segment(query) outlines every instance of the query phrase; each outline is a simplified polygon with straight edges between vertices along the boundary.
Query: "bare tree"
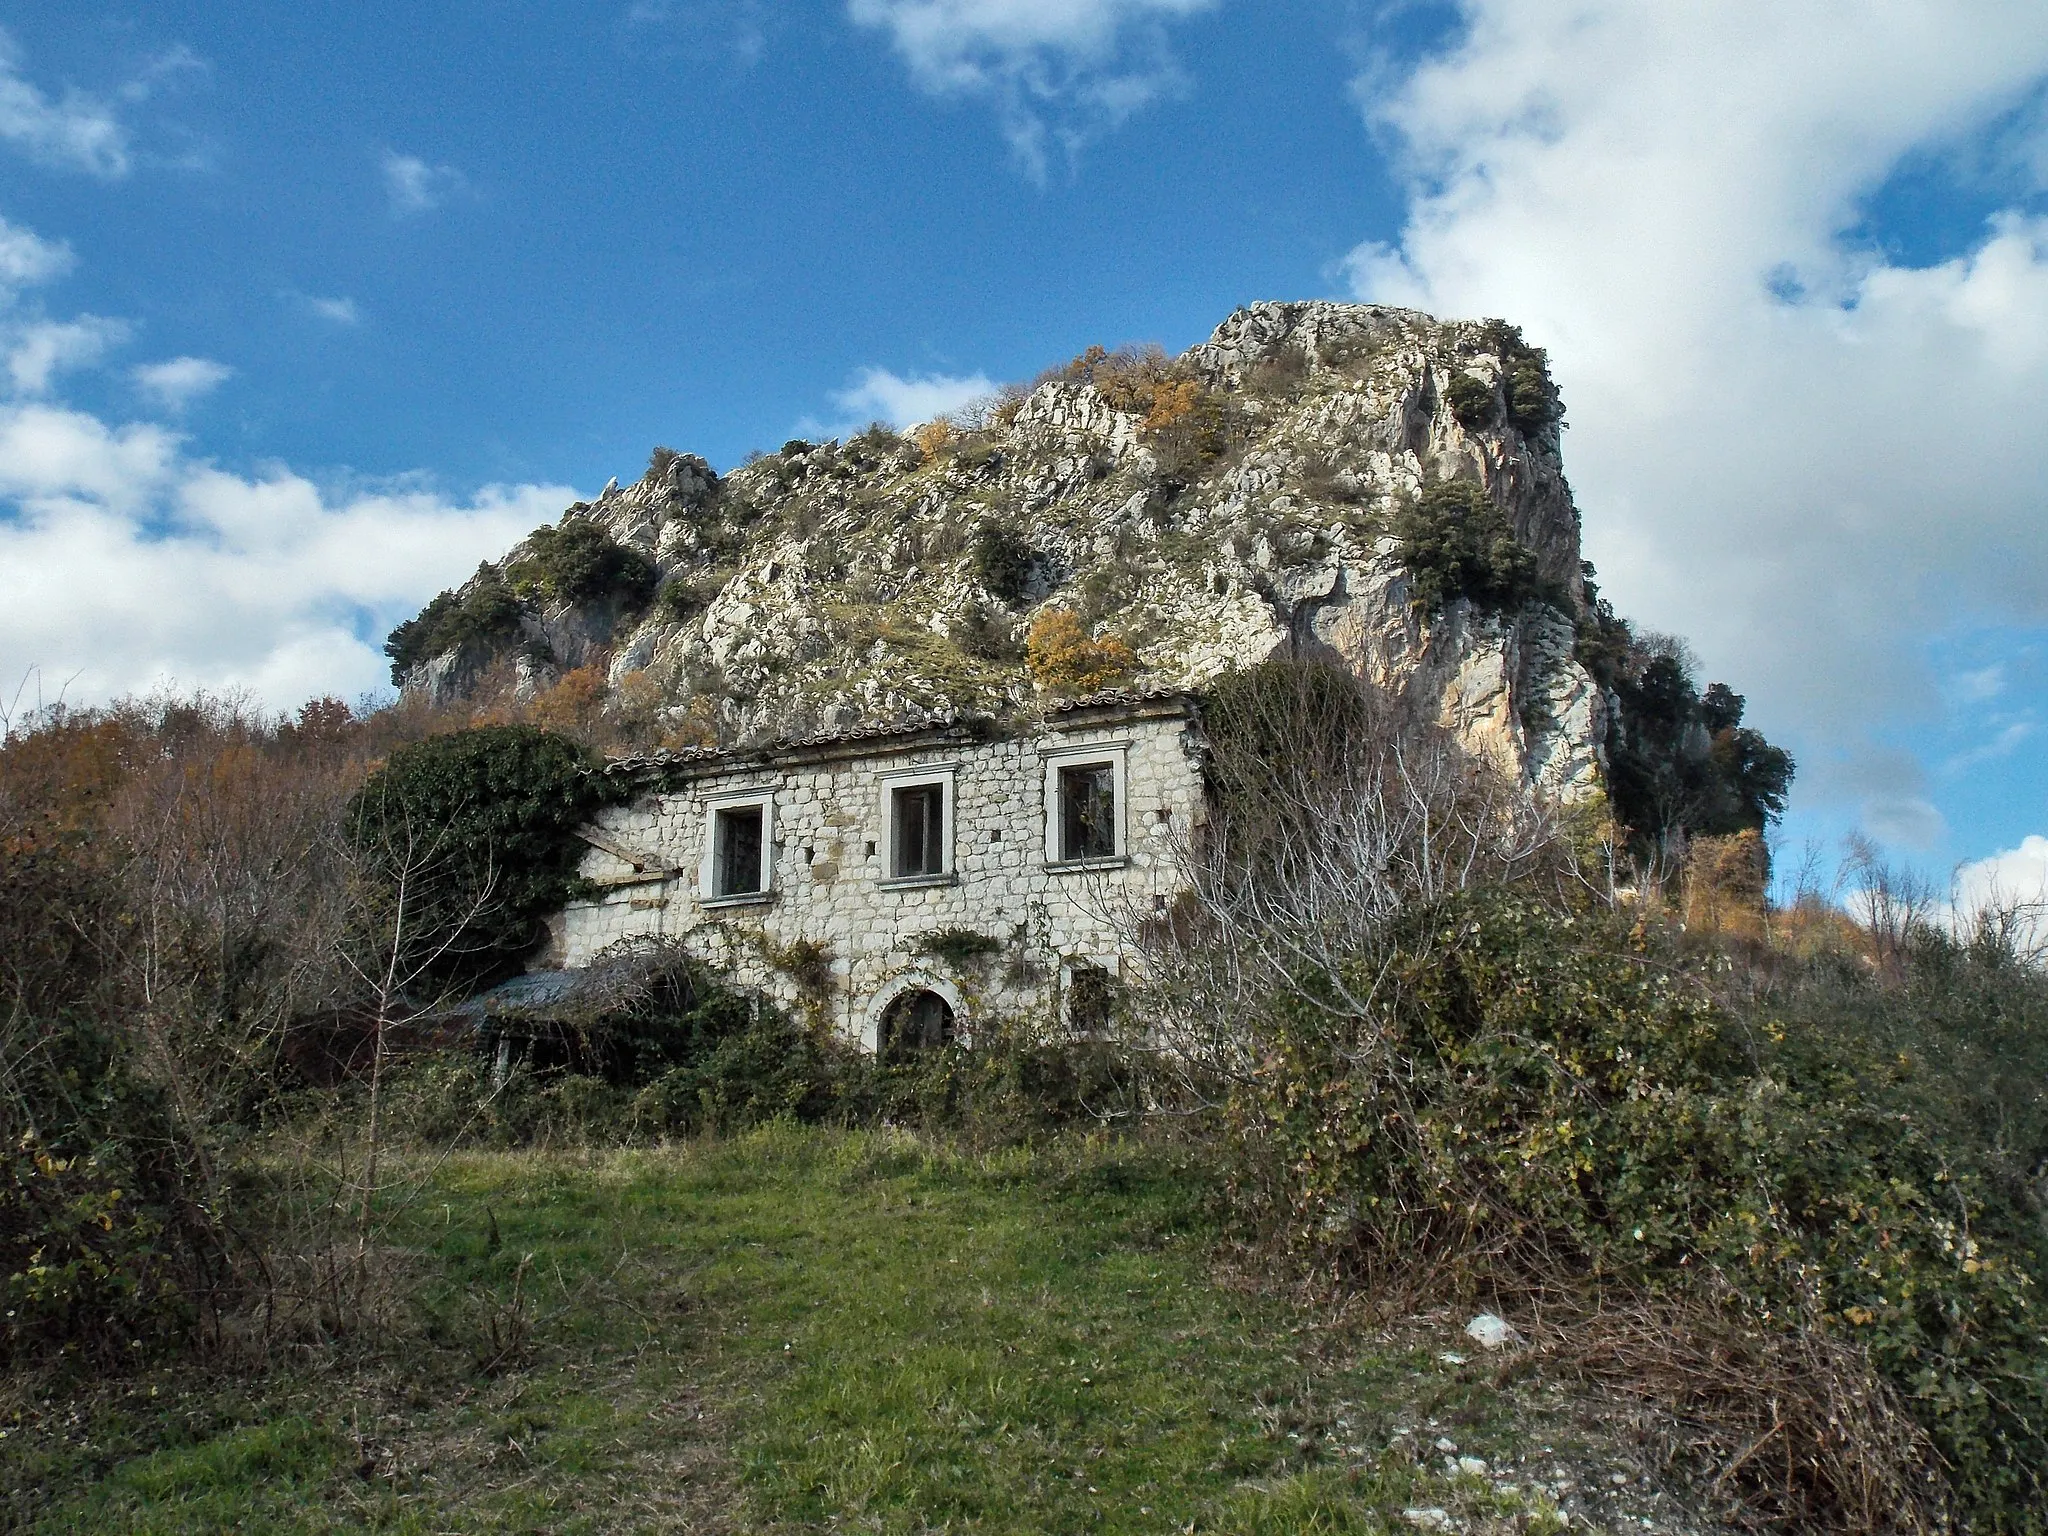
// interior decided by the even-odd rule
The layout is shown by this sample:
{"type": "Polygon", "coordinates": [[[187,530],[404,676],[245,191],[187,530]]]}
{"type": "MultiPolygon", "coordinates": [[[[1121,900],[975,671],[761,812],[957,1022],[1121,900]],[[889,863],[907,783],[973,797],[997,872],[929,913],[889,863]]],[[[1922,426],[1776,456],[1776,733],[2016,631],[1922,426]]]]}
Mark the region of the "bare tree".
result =
{"type": "Polygon", "coordinates": [[[1189,886],[1177,909],[1163,919],[1139,913],[1130,924],[1148,955],[1144,1008],[1152,1036],[1200,1077],[1240,1081],[1253,1070],[1262,1047],[1253,1023],[1266,1000],[1279,997],[1370,1034],[1393,953],[1388,930],[1403,913],[1477,887],[1535,883],[1586,900],[1602,890],[1579,866],[1559,812],[1488,763],[1463,752],[1447,733],[1405,717],[1331,668],[1268,666],[1269,679],[1239,705],[1209,717],[1211,798],[1206,825],[1181,832],[1176,850],[1189,886]]]}

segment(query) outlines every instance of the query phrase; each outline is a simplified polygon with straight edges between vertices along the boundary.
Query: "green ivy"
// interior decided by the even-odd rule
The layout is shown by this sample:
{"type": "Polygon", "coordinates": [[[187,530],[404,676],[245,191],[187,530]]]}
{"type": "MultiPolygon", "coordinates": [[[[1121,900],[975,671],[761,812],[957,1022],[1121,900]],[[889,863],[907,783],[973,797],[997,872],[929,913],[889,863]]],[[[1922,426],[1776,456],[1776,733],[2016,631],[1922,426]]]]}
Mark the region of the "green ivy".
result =
{"type": "Polygon", "coordinates": [[[347,817],[348,833],[374,884],[361,942],[381,946],[402,930],[401,965],[444,987],[484,981],[514,969],[540,937],[540,920],[575,894],[582,845],[573,834],[605,801],[589,754],[570,739],[529,726],[507,724],[453,732],[399,749],[350,800],[347,817]],[[408,911],[397,910],[402,877],[408,911]]]}

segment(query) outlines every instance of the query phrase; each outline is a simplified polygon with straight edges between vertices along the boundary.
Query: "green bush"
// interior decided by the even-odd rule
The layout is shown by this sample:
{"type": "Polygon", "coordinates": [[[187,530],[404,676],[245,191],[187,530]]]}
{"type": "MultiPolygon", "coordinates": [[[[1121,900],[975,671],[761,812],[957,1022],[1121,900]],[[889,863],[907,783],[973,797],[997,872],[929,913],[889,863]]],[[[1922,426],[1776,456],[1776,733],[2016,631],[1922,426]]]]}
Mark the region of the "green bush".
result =
{"type": "Polygon", "coordinates": [[[531,726],[487,726],[433,737],[400,749],[350,798],[345,829],[370,882],[359,942],[377,948],[397,943],[400,972],[440,987],[472,984],[511,971],[539,939],[541,918],[560,907],[577,889],[575,871],[583,846],[574,835],[605,798],[591,758],[572,740],[531,726]]]}
{"type": "Polygon", "coordinates": [[[388,637],[383,651],[391,661],[391,681],[400,686],[415,668],[450,651],[489,651],[519,637],[521,607],[517,596],[496,568],[485,562],[460,592],[442,591],[416,616],[399,624],[388,637]]]}
{"type": "Polygon", "coordinates": [[[535,530],[527,539],[527,552],[508,565],[505,577],[520,596],[537,596],[557,602],[580,603],[616,598],[630,611],[643,607],[653,593],[659,575],[648,557],[614,540],[601,526],[584,517],[566,519],[560,527],[544,526],[535,530]]]}
{"type": "Polygon", "coordinates": [[[1458,421],[1469,430],[1479,430],[1492,426],[1499,417],[1499,407],[1493,387],[1487,381],[1472,374],[1460,373],[1451,380],[1444,392],[1445,401],[1458,421]]]}
{"type": "Polygon", "coordinates": [[[121,1023],[144,1004],[122,947],[136,927],[115,886],[84,860],[87,847],[39,846],[33,837],[0,838],[0,1314],[0,1364],[51,1349],[124,1359],[129,1348],[176,1333],[191,1320],[191,1299],[217,1245],[213,1213],[189,1196],[195,1148],[136,1061],[133,1039],[121,1023]]]}
{"type": "Polygon", "coordinates": [[[1409,571],[1413,604],[1425,613],[1438,613],[1449,602],[1462,596],[1484,611],[1511,611],[1544,594],[1532,552],[1517,539],[1510,521],[1479,486],[1467,481],[1446,481],[1431,486],[1395,516],[1393,528],[1402,561],[1409,571]]]}
{"type": "Polygon", "coordinates": [[[1328,976],[1272,1001],[1259,1025],[1270,1048],[1235,1111],[1246,1154],[1238,1186],[1252,1210],[1298,1245],[1381,1271],[1425,1256],[1477,1292],[1534,1296],[1549,1287],[1694,1298],[1762,1334],[1815,1331],[1861,1350],[1926,1432],[1974,1529],[2040,1531],[2048,1504],[2048,1356],[2040,1346],[2031,1251],[2009,1237],[2026,1220],[1980,1157],[1913,1093],[1870,1093],[1843,1063],[1859,1054],[1853,1039],[1820,1038],[1767,1013],[1750,1026],[1719,1007],[1699,981],[1607,916],[1561,916],[1517,899],[1464,900],[1412,915],[1387,954],[1357,958],[1353,996],[1374,987],[1387,1004],[1370,1020],[1347,1015],[1328,976]]]}
{"type": "Polygon", "coordinates": [[[992,520],[979,525],[974,537],[971,568],[976,579],[989,594],[1005,605],[1014,606],[1026,595],[1034,569],[1035,555],[1018,530],[1007,522],[992,520]]]}
{"type": "Polygon", "coordinates": [[[1526,435],[1535,436],[1546,434],[1562,423],[1564,414],[1559,395],[1548,369],[1546,352],[1527,343],[1519,328],[1498,320],[1488,322],[1482,329],[1483,339],[1498,355],[1503,367],[1502,386],[1509,423],[1526,435]]]}

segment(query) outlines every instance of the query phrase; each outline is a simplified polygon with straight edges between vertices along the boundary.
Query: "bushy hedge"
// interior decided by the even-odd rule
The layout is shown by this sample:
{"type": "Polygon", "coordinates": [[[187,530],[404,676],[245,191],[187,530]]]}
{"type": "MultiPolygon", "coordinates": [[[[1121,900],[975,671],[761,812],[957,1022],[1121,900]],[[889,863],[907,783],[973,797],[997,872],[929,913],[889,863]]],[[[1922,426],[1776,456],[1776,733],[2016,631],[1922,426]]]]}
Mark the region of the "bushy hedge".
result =
{"type": "Polygon", "coordinates": [[[131,1347],[175,1333],[187,1319],[198,1272],[216,1242],[211,1221],[187,1192],[192,1147],[137,1064],[132,1037],[119,1024],[141,1002],[120,952],[135,928],[114,887],[71,848],[0,839],[0,1167],[0,1363],[53,1348],[121,1359],[131,1347]]]}
{"type": "Polygon", "coordinates": [[[461,986],[511,971],[538,940],[541,919],[573,895],[582,845],[573,835],[605,798],[588,753],[571,739],[530,726],[487,726],[442,735],[400,748],[350,800],[344,826],[367,875],[381,893],[370,903],[362,943],[400,945],[400,971],[439,986],[461,986]]]}
{"type": "Polygon", "coordinates": [[[1346,1017],[1327,978],[1304,976],[1302,994],[1276,996],[1260,1026],[1271,1047],[1236,1112],[1246,1156],[1239,1189],[1275,1230],[1340,1261],[1389,1270],[1428,1255],[1461,1271],[1474,1290],[1642,1294],[1692,1298],[1763,1334],[1815,1330],[1863,1350],[1937,1450],[1962,1509],[1979,1530],[2041,1531],[2048,1506],[2048,1377],[2031,1247],[2016,1236],[2032,1217],[1973,1144],[1927,1107],[1923,1090],[1874,1092],[1864,1078],[1883,1069],[1850,1035],[1823,1038],[1780,1016],[1744,1022],[1717,1004],[1699,981],[1607,915],[1565,916],[1513,898],[1489,896],[1412,914],[1389,954],[1359,958],[1354,996],[1376,978],[1385,1011],[1370,1021],[1346,1017]]]}

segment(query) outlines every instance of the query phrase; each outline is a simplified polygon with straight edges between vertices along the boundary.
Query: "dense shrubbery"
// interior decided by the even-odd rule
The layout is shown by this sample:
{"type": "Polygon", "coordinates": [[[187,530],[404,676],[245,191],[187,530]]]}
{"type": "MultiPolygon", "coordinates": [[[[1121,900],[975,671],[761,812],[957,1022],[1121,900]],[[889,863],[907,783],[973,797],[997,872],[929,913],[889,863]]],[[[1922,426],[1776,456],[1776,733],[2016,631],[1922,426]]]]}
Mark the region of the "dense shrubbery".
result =
{"type": "Polygon", "coordinates": [[[1479,430],[1493,425],[1499,416],[1499,407],[1494,388],[1487,381],[1469,373],[1458,373],[1444,389],[1444,398],[1457,420],[1469,430],[1479,430]]]}
{"type": "Polygon", "coordinates": [[[210,1218],[192,1199],[189,1183],[192,1146],[136,1063],[135,1041],[116,1021],[144,1005],[126,951],[135,940],[118,889],[71,838],[42,841],[20,826],[0,838],[0,1192],[0,1363],[48,1347],[85,1348],[117,1359],[128,1345],[173,1334],[185,1319],[184,1294],[216,1238],[210,1218]]]}
{"type": "Polygon", "coordinates": [[[572,741],[529,725],[486,726],[433,737],[401,749],[363,785],[347,807],[346,834],[380,893],[368,920],[377,933],[404,932],[395,970],[442,985],[470,983],[513,969],[539,938],[538,923],[572,894],[582,846],[573,835],[603,799],[590,757],[572,741]]]}
{"type": "Polygon", "coordinates": [[[656,567],[646,556],[616,541],[596,523],[586,518],[569,518],[559,526],[541,526],[527,538],[527,553],[508,564],[505,577],[519,596],[536,596],[556,602],[577,603],[616,599],[629,610],[640,608],[652,595],[657,579],[656,567]]]}
{"type": "Polygon", "coordinates": [[[1502,372],[1501,384],[1509,423],[1524,434],[1534,436],[1550,432],[1562,422],[1564,414],[1559,394],[1549,374],[1546,352],[1527,343],[1518,327],[1497,320],[1488,322],[1482,329],[1482,338],[1501,360],[1502,372]]]}
{"type": "Polygon", "coordinates": [[[1037,686],[1055,694],[1077,696],[1093,693],[1126,682],[1137,669],[1137,657],[1119,636],[1091,637],[1077,615],[1068,610],[1047,608],[1033,620],[1026,638],[1026,664],[1037,686]]]}
{"type": "MultiPolygon", "coordinates": [[[[1382,953],[1357,955],[1352,977],[1303,976],[1296,996],[1275,996],[1259,1029],[1271,1045],[1238,1109],[1249,1155],[1242,1187],[1279,1231],[1385,1275],[1429,1255],[1444,1282],[1496,1302],[1544,1292],[1686,1294],[1726,1315],[1729,1327],[1763,1334],[1814,1331],[1863,1350],[1927,1435],[1979,1529],[2030,1529],[2048,1502],[2048,1362],[2038,1348],[2035,1288],[2040,1222],[1975,1132],[1940,1107],[1965,1081],[1802,1019],[1764,1011],[1747,1023],[1716,1003],[1700,980],[1613,917],[1555,912],[1514,898],[1473,897],[1407,915],[1382,953]],[[1375,981],[1382,1005],[1360,1018],[1346,1003],[1375,981]]],[[[1765,1487],[1782,1476],[1792,1518],[1824,1514],[1849,1494],[1803,1460],[1824,1453],[1825,1427],[1804,1423],[1748,1469],[1765,1487]]],[[[2000,985],[2041,1021],[2044,980],[2004,974],[2000,985]]]]}
{"type": "Polygon", "coordinates": [[[489,651],[519,636],[521,608],[518,597],[496,568],[485,562],[460,592],[442,591],[416,616],[399,624],[388,637],[383,651],[391,659],[391,681],[398,686],[418,666],[450,651],[489,651]]]}
{"type": "MultiPolygon", "coordinates": [[[[897,1124],[955,1133],[986,1144],[1026,1141],[1074,1124],[1095,1125],[1130,1116],[1143,1101],[1147,1075],[1144,1064],[1109,1043],[1050,1041],[1013,1022],[982,1020],[974,1041],[878,1060],[827,1031],[807,1026],[756,995],[740,992],[676,948],[654,947],[599,963],[591,1000],[538,1021],[496,1023],[469,1057],[422,1059],[394,1076],[392,1121],[401,1133],[431,1145],[458,1141],[507,1146],[566,1141],[626,1142],[705,1133],[732,1133],[778,1119],[853,1125],[897,1124]],[[499,1082],[491,1066],[495,1042],[507,1039],[514,1070],[499,1082]]],[[[979,935],[934,935],[942,950],[961,948],[979,935]]]]}
{"type": "Polygon", "coordinates": [[[1745,699],[1720,682],[1699,690],[1689,655],[1681,644],[1661,636],[1638,637],[1599,594],[1587,566],[1586,611],[1578,629],[1577,658],[1621,706],[1609,722],[1607,787],[1616,818],[1629,830],[1635,856],[1659,873],[1689,837],[1761,832],[1782,812],[1795,770],[1792,756],[1743,723],[1745,699]]]}
{"type": "Polygon", "coordinates": [[[1419,609],[1432,614],[1454,599],[1465,598],[1484,611],[1511,611],[1542,594],[1532,553],[1517,539],[1507,515],[1475,483],[1449,480],[1432,485],[1396,515],[1393,531],[1400,544],[1400,558],[1410,573],[1412,600],[1419,609]]]}

